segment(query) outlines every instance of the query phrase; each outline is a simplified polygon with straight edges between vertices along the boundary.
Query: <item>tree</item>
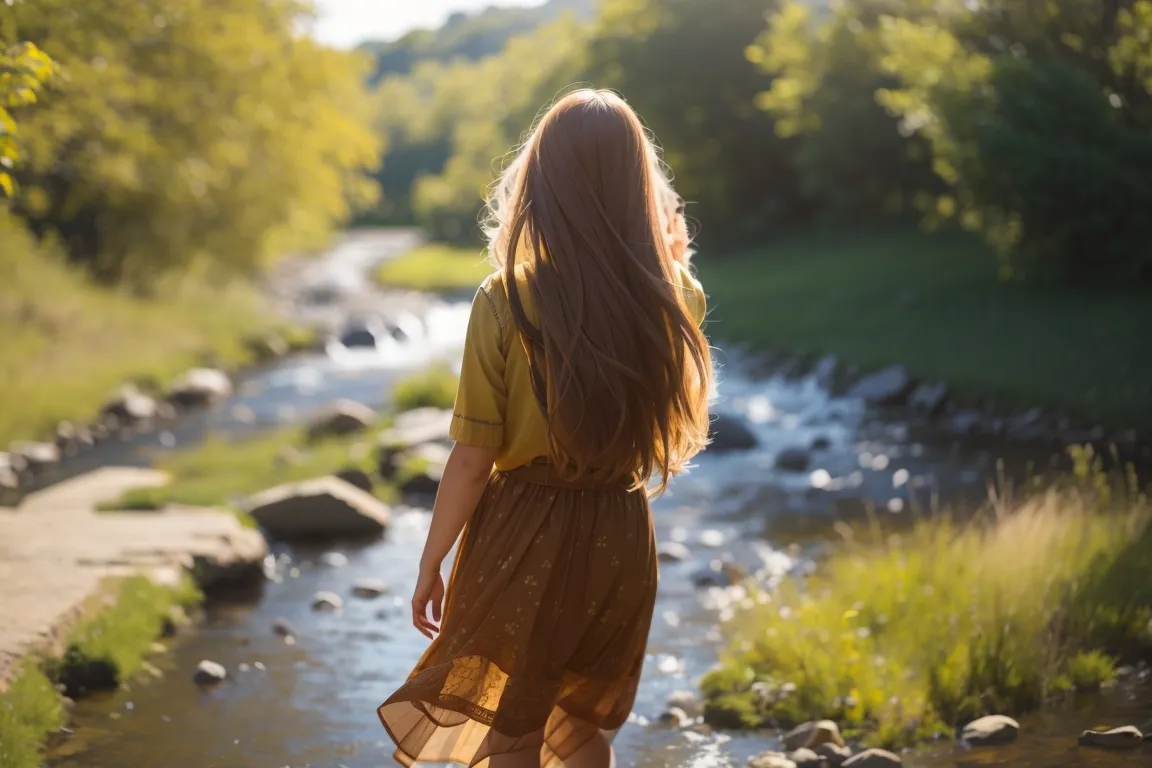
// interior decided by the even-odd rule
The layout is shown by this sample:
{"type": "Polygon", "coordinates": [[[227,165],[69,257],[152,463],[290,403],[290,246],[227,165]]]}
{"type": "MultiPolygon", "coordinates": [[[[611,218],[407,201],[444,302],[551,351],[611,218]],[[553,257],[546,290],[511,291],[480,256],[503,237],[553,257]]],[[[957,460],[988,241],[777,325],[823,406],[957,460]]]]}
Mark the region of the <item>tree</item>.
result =
{"type": "Polygon", "coordinates": [[[32,43],[24,42],[0,51],[0,199],[14,196],[15,188],[11,172],[21,158],[18,128],[13,111],[36,103],[38,94],[44,84],[54,72],[55,66],[51,59],[32,43]]]}

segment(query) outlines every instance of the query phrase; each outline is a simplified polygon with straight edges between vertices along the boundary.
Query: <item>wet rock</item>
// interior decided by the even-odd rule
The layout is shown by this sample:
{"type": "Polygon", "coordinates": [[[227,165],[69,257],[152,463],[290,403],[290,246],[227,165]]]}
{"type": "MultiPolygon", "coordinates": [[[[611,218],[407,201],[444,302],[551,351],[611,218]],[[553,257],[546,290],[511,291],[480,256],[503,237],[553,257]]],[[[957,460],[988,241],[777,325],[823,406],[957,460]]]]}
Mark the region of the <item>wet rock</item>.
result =
{"type": "Polygon", "coordinates": [[[287,484],[264,491],[249,498],[242,503],[241,508],[250,514],[271,537],[287,540],[330,537],[379,535],[390,524],[391,515],[389,507],[367,493],[338,478],[329,476],[300,483],[287,484]]]}
{"type": "Polygon", "coordinates": [[[703,589],[714,587],[727,588],[742,580],[746,575],[742,569],[733,563],[719,560],[712,560],[709,564],[692,574],[692,582],[696,588],[703,589]]]}
{"type": "Polygon", "coordinates": [[[326,552],[320,556],[320,562],[327,567],[338,568],[345,566],[348,562],[347,556],[339,552],[326,552]]]}
{"type": "Polygon", "coordinates": [[[807,748],[801,748],[788,754],[787,757],[799,768],[818,768],[826,764],[826,758],[807,748]]]}
{"type": "Polygon", "coordinates": [[[835,767],[841,765],[852,756],[852,751],[848,746],[842,746],[829,742],[815,746],[814,751],[826,760],[829,766],[835,767]]]}
{"type": "Polygon", "coordinates": [[[0,466],[0,501],[2,501],[6,494],[13,494],[19,491],[20,485],[19,477],[17,473],[8,467],[0,466]]]}
{"type": "Polygon", "coordinates": [[[891,768],[902,765],[902,759],[893,753],[879,749],[869,749],[848,759],[842,764],[843,768],[891,768]]]}
{"type": "Polygon", "coordinates": [[[947,399],[948,389],[945,383],[924,383],[915,388],[909,398],[909,407],[916,412],[931,417],[938,415],[943,409],[947,399]]]}
{"type": "Polygon", "coordinates": [[[670,707],[657,718],[657,722],[663,725],[678,728],[685,728],[693,725],[693,719],[687,715],[687,713],[676,707],[670,707]]]}
{"type": "Polygon", "coordinates": [[[377,421],[378,415],[373,409],[361,403],[347,399],[340,399],[331,402],[321,408],[308,422],[306,427],[307,441],[312,442],[335,436],[345,436],[357,433],[369,427],[377,421]]]}
{"type": "Polygon", "coordinates": [[[775,463],[776,468],[787,471],[796,472],[803,472],[810,466],[811,460],[810,454],[805,450],[801,448],[788,448],[783,450],[776,456],[775,463]]]}
{"type": "Polygon", "coordinates": [[[668,541],[658,544],[657,551],[658,561],[664,563],[673,563],[685,561],[690,557],[690,551],[685,545],[679,542],[668,541]]]}
{"type": "Polygon", "coordinates": [[[287,619],[282,618],[278,618],[273,622],[272,629],[273,633],[281,637],[292,637],[296,635],[294,629],[287,619]]]}
{"type": "Polygon", "coordinates": [[[668,698],[666,703],[669,708],[676,708],[688,714],[689,716],[694,717],[702,713],[703,708],[703,704],[699,698],[693,691],[683,690],[679,690],[673,692],[668,698]]]}
{"type": "Polygon", "coordinates": [[[815,451],[821,451],[828,450],[832,445],[830,438],[823,436],[817,436],[810,442],[810,450],[815,451]]]}
{"type": "Polygon", "coordinates": [[[715,415],[711,422],[709,432],[710,444],[707,450],[717,453],[747,450],[757,446],[758,440],[750,428],[740,417],[730,414],[719,413],[715,415]]]}
{"type": "Polygon", "coordinates": [[[765,752],[750,759],[748,763],[749,768],[797,768],[795,763],[782,753],[776,752],[765,752]]]}
{"type": "Polygon", "coordinates": [[[193,681],[198,685],[213,685],[224,681],[227,677],[226,669],[218,663],[207,660],[202,660],[197,666],[193,674],[193,681]]]}
{"type": "Polygon", "coordinates": [[[793,751],[804,747],[812,749],[822,744],[829,743],[844,746],[844,741],[835,722],[828,720],[803,723],[785,734],[783,740],[786,750],[793,751]]]}
{"type": "Polygon", "coordinates": [[[343,606],[343,599],[338,595],[329,591],[320,591],[315,594],[311,606],[314,611],[335,611],[340,610],[343,606]]]}
{"type": "Polygon", "coordinates": [[[383,333],[383,328],[367,325],[349,326],[344,330],[339,339],[340,344],[348,348],[376,348],[383,333]]]}
{"type": "Polygon", "coordinates": [[[260,531],[242,527],[237,520],[234,528],[226,534],[216,537],[192,555],[191,573],[197,585],[206,592],[262,582],[265,578],[264,561],[269,552],[267,542],[260,531]]]}
{"type": "Polygon", "coordinates": [[[871,405],[902,405],[912,390],[914,383],[905,368],[897,365],[888,367],[867,375],[851,387],[847,393],[849,397],[860,399],[871,405]]]}
{"type": "Polygon", "coordinates": [[[708,529],[701,532],[698,537],[698,541],[702,546],[710,548],[718,548],[723,546],[726,541],[726,537],[724,533],[718,530],[712,529],[708,529]]]}
{"type": "Polygon", "coordinates": [[[1126,726],[1104,731],[1085,730],[1078,739],[1079,746],[1107,749],[1133,749],[1142,745],[1144,737],[1140,730],[1134,726],[1126,726]]]}
{"type": "Polygon", "coordinates": [[[398,460],[400,473],[404,476],[399,486],[402,493],[409,495],[434,496],[438,489],[443,472],[451,452],[449,448],[438,443],[424,443],[405,452],[398,460]]]}
{"type": "Polygon", "coordinates": [[[358,579],[353,585],[352,590],[354,596],[367,599],[374,599],[387,593],[390,589],[388,584],[380,579],[368,578],[358,579]]]}
{"type": "Polygon", "coordinates": [[[59,448],[53,443],[26,441],[17,441],[10,446],[10,452],[20,457],[28,471],[34,474],[42,472],[54,467],[59,463],[61,456],[59,448]]]}
{"type": "Polygon", "coordinates": [[[396,417],[391,427],[381,433],[379,440],[381,446],[413,447],[420,444],[448,440],[453,411],[431,407],[424,407],[403,412],[396,417]]]}
{"type": "Polygon", "coordinates": [[[961,740],[971,745],[984,746],[999,745],[1010,743],[1016,739],[1019,733],[1019,723],[1012,718],[1000,715],[991,715],[977,719],[964,727],[961,734],[961,740]]]}
{"type": "Polygon", "coordinates": [[[79,427],[68,421],[61,421],[56,428],[54,438],[54,443],[62,456],[72,456],[94,443],[86,427],[79,427]]]}
{"type": "Polygon", "coordinates": [[[368,473],[360,469],[354,468],[348,468],[337,473],[336,477],[356,487],[365,492],[370,493],[373,491],[373,482],[368,473]]]}
{"type": "Polygon", "coordinates": [[[232,384],[227,374],[220,370],[208,368],[190,369],[176,378],[170,386],[168,400],[179,407],[195,407],[209,405],[219,402],[232,394],[232,384]]]}
{"type": "Polygon", "coordinates": [[[148,395],[143,393],[134,385],[125,385],[118,390],[116,394],[102,405],[99,412],[101,422],[108,423],[111,419],[117,427],[132,426],[155,419],[158,415],[158,405],[155,399],[148,395]]]}

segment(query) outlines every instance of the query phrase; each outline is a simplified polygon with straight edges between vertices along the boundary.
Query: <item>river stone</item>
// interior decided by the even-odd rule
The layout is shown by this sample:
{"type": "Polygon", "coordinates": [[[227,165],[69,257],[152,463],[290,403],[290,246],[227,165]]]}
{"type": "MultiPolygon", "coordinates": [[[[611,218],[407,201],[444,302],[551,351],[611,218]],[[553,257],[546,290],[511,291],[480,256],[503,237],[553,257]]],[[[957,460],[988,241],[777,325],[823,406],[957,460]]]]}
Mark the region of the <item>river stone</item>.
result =
{"type": "Polygon", "coordinates": [[[693,583],[696,588],[704,589],[714,587],[727,588],[742,580],[746,575],[741,568],[733,563],[713,559],[709,564],[693,573],[691,577],[693,583]]]}
{"type": "Polygon", "coordinates": [[[775,466],[779,469],[794,472],[803,472],[808,468],[811,462],[811,457],[807,451],[801,448],[787,448],[778,453],[775,460],[775,466]]]}
{"type": "Polygon", "coordinates": [[[658,543],[657,550],[658,561],[664,563],[673,563],[685,561],[690,557],[690,551],[683,543],[671,541],[658,543]]]}
{"type": "Polygon", "coordinates": [[[842,764],[843,768],[891,768],[902,765],[902,759],[897,755],[881,749],[868,749],[848,759],[842,764]]]}
{"type": "Polygon", "coordinates": [[[358,579],[353,585],[352,591],[355,596],[367,599],[373,599],[389,592],[389,585],[385,582],[379,579],[369,578],[358,579]]]}
{"type": "Polygon", "coordinates": [[[826,764],[826,759],[809,748],[804,747],[790,753],[786,756],[799,768],[817,768],[826,764]]]}
{"type": "Polygon", "coordinates": [[[193,675],[193,681],[199,685],[210,685],[217,684],[225,680],[227,676],[226,669],[218,663],[207,660],[201,660],[197,666],[193,675]]]}
{"type": "Polygon", "coordinates": [[[971,722],[962,729],[961,740],[972,745],[999,745],[1012,742],[1017,738],[1020,726],[1018,722],[1012,718],[1000,715],[989,715],[971,722]]]}
{"type": "Polygon", "coordinates": [[[313,442],[335,436],[346,436],[362,431],[376,422],[379,416],[372,408],[359,402],[348,399],[339,399],[326,404],[311,417],[306,426],[307,440],[313,442]]]}
{"type": "Polygon", "coordinates": [[[338,595],[329,591],[319,591],[314,596],[311,606],[313,610],[320,611],[335,611],[343,608],[343,599],[338,595]]]}
{"type": "Polygon", "coordinates": [[[431,496],[436,494],[447,462],[452,450],[440,443],[422,443],[405,452],[397,461],[400,470],[412,470],[400,485],[401,492],[405,494],[431,496]]]}
{"type": "Polygon", "coordinates": [[[756,436],[744,421],[736,415],[720,413],[715,415],[711,420],[709,432],[710,443],[708,450],[717,453],[746,450],[756,447],[758,443],[756,436]]]}
{"type": "Polygon", "coordinates": [[[339,471],[335,476],[340,479],[367,493],[371,493],[373,489],[373,481],[370,475],[366,472],[357,468],[350,468],[339,471]]]}
{"type": "Polygon", "coordinates": [[[99,412],[101,421],[106,423],[110,420],[114,420],[116,426],[129,426],[154,419],[158,413],[158,405],[154,398],[141,392],[133,385],[128,384],[121,387],[116,394],[103,404],[99,412]]]}
{"type": "Polygon", "coordinates": [[[1078,739],[1079,746],[1109,749],[1133,749],[1142,745],[1144,737],[1140,730],[1134,726],[1126,726],[1105,731],[1085,730],[1078,739]]]}
{"type": "Polygon", "coordinates": [[[424,407],[403,412],[396,416],[391,427],[380,434],[379,441],[380,446],[409,447],[425,443],[448,440],[453,411],[431,407],[424,407]]]}
{"type": "Polygon", "coordinates": [[[273,622],[272,629],[274,634],[281,637],[293,637],[295,633],[294,629],[287,619],[282,618],[278,618],[273,622]]]}
{"type": "Polygon", "coordinates": [[[259,530],[243,527],[237,522],[233,530],[214,538],[211,543],[192,555],[191,572],[198,586],[206,592],[243,585],[258,583],[265,579],[264,561],[269,553],[267,541],[259,530]]]}
{"type": "Polygon", "coordinates": [[[904,367],[897,365],[881,369],[864,377],[848,390],[848,397],[859,399],[873,405],[902,405],[913,388],[913,381],[904,367]]]}
{"type": "Polygon", "coordinates": [[[821,435],[813,438],[810,444],[810,450],[815,451],[823,451],[829,449],[832,444],[830,439],[826,436],[821,435]]]}
{"type": "Polygon", "coordinates": [[[371,495],[336,477],[329,476],[299,483],[285,484],[259,493],[245,500],[241,505],[271,537],[285,540],[329,537],[379,535],[389,525],[391,516],[389,507],[371,495]]]}
{"type": "Polygon", "coordinates": [[[814,751],[826,760],[831,767],[839,766],[852,756],[852,751],[848,746],[842,746],[829,742],[815,746],[814,751]]]}
{"type": "Polygon", "coordinates": [[[786,750],[792,751],[805,747],[812,749],[824,743],[833,743],[843,747],[845,743],[835,722],[828,720],[821,720],[802,724],[783,735],[783,740],[786,750]]]}
{"type": "Polygon", "coordinates": [[[232,394],[232,384],[227,374],[220,370],[208,368],[196,368],[185,372],[172,381],[169,390],[169,400],[180,407],[191,407],[209,405],[220,401],[232,394]]]}
{"type": "Polygon", "coordinates": [[[348,557],[342,553],[333,551],[323,553],[319,559],[323,565],[334,568],[339,568],[348,564],[348,557]]]}
{"type": "Polygon", "coordinates": [[[782,753],[776,752],[766,752],[753,757],[748,762],[749,768],[797,768],[795,763],[782,753]]]}
{"type": "Polygon", "coordinates": [[[685,728],[693,725],[693,719],[684,711],[677,707],[670,707],[658,717],[657,722],[663,725],[678,728],[685,728]]]}
{"type": "Polygon", "coordinates": [[[948,390],[945,383],[924,383],[915,388],[909,398],[909,407],[914,411],[931,417],[940,414],[946,402],[948,390]]]}
{"type": "Polygon", "coordinates": [[[703,708],[703,704],[699,698],[693,691],[685,690],[678,690],[670,694],[666,703],[671,708],[678,708],[691,716],[695,716],[701,714],[703,708]]]}
{"type": "Polygon", "coordinates": [[[28,471],[35,473],[44,471],[58,464],[61,457],[59,448],[53,443],[45,442],[19,441],[10,445],[10,452],[21,456],[28,471]]]}

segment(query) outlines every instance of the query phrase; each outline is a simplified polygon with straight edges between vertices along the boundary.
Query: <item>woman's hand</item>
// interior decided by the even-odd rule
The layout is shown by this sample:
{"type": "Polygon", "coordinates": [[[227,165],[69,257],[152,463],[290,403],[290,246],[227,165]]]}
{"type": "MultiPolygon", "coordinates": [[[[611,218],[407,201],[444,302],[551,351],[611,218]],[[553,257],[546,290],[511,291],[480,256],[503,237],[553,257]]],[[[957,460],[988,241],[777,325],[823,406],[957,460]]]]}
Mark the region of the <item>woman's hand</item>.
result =
{"type": "Polygon", "coordinates": [[[412,600],[412,614],[414,627],[431,640],[439,631],[439,625],[441,620],[442,606],[445,595],[445,585],[438,566],[434,567],[427,567],[422,564],[420,570],[419,576],[412,600]],[[431,621],[428,617],[429,602],[431,605],[431,621]]]}

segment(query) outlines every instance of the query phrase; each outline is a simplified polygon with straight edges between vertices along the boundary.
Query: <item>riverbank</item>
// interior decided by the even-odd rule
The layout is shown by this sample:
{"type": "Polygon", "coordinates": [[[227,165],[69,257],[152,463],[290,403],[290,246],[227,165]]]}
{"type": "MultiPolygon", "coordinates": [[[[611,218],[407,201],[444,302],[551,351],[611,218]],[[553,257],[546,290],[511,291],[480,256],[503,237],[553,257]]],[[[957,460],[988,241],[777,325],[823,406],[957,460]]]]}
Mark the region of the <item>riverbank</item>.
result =
{"type": "Polygon", "coordinates": [[[459,291],[474,291],[488,274],[494,271],[486,260],[486,255],[481,247],[463,247],[440,243],[427,243],[405,254],[385,262],[379,266],[375,273],[376,281],[385,286],[437,293],[447,293],[459,291]]]}

